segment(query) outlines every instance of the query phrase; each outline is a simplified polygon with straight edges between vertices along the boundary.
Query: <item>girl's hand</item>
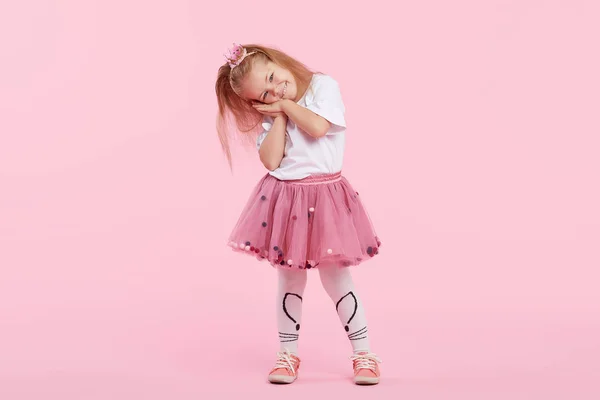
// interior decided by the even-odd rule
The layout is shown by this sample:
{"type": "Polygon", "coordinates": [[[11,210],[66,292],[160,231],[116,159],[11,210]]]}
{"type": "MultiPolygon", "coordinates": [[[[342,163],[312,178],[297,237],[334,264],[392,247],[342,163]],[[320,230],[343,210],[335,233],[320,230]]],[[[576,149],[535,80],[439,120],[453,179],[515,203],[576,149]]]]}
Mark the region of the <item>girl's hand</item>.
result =
{"type": "Polygon", "coordinates": [[[283,99],[270,104],[267,104],[256,102],[253,103],[253,107],[259,112],[264,115],[267,115],[273,117],[277,117],[286,116],[283,107],[283,99]]]}

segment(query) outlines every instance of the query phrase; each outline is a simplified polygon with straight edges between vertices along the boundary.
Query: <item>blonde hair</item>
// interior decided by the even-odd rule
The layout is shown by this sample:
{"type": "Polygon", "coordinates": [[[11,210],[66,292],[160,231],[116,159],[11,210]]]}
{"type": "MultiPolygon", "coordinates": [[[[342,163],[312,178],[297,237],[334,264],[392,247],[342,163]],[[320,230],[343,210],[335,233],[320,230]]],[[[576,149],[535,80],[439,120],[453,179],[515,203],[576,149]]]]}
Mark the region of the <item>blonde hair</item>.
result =
{"type": "Polygon", "coordinates": [[[249,44],[242,46],[250,53],[256,53],[246,57],[239,65],[232,69],[227,62],[219,68],[215,86],[215,90],[218,102],[217,129],[223,151],[231,168],[232,163],[229,143],[230,125],[234,123],[237,133],[242,135],[246,139],[253,138],[259,131],[259,127],[264,116],[253,108],[251,101],[241,97],[241,84],[244,78],[251,70],[254,63],[260,60],[270,61],[291,72],[295,79],[298,87],[308,88],[312,78],[313,72],[302,63],[282,51],[260,45],[249,44]]]}

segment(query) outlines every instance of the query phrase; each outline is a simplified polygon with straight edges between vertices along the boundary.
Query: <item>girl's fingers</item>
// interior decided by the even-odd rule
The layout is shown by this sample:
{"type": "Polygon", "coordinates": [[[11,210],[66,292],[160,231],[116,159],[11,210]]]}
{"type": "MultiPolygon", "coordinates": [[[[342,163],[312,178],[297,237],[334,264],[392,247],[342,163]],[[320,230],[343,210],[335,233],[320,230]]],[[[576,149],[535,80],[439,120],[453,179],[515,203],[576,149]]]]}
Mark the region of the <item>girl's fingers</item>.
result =
{"type": "Polygon", "coordinates": [[[274,114],[278,114],[277,113],[269,111],[268,111],[257,109],[258,112],[264,115],[270,116],[274,116],[274,114]]]}

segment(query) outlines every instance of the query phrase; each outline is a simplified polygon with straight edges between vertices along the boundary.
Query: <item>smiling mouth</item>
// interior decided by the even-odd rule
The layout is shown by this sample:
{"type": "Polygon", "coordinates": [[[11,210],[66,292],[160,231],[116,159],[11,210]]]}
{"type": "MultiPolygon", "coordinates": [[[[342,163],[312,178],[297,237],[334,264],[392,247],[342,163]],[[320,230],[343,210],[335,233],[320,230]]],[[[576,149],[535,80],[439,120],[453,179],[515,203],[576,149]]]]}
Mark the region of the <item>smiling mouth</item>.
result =
{"type": "Polygon", "coordinates": [[[287,84],[289,83],[285,82],[284,85],[280,98],[282,98],[283,99],[287,91],[287,84]]]}

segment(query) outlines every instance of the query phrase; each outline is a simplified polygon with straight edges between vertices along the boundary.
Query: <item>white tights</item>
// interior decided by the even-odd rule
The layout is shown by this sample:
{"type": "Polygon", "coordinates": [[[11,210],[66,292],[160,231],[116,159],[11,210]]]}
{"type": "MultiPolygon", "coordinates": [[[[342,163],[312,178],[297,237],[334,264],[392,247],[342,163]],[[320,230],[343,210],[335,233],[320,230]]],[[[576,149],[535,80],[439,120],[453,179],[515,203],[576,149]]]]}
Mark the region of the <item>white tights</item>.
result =
{"type": "MultiPolygon", "coordinates": [[[[354,352],[369,351],[369,346],[367,330],[367,323],[364,308],[356,292],[348,267],[324,266],[318,269],[322,285],[334,304],[342,324],[352,345],[354,352]]],[[[302,306],[302,299],[307,280],[307,270],[288,269],[278,268],[277,315],[277,321],[281,350],[287,349],[291,352],[297,354],[299,333],[301,328],[302,306]]]]}

